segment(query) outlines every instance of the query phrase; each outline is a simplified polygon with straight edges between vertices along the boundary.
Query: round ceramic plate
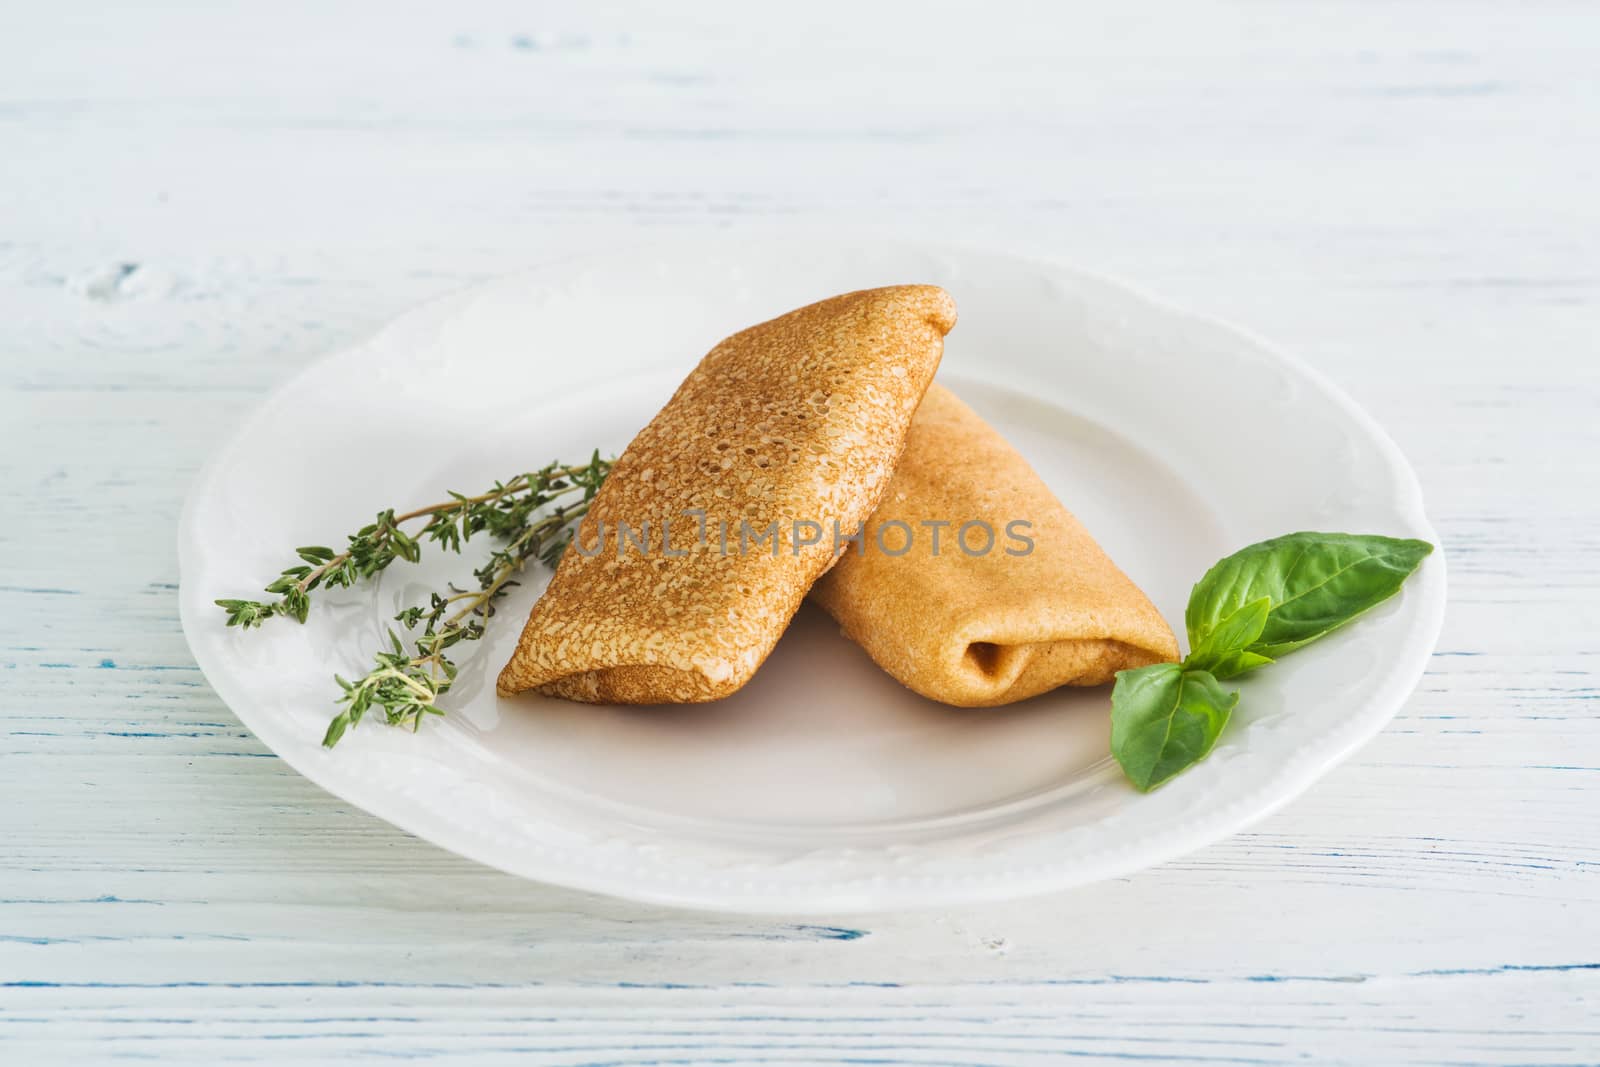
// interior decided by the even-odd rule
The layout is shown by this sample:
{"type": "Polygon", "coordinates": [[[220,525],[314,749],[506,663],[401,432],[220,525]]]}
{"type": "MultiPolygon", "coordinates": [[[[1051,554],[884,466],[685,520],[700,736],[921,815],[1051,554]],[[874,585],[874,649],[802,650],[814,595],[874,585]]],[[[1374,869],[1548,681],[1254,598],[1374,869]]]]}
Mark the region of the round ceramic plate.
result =
{"type": "Polygon", "coordinates": [[[215,597],[251,597],[307,543],[335,544],[385,506],[414,506],[546,464],[621,450],[707,349],[731,332],[840,291],[897,283],[938,283],[954,294],[960,313],[939,374],[1019,449],[1178,630],[1190,585],[1218,558],[1255,540],[1308,528],[1436,539],[1408,464],[1378,426],[1317,373],[1234,329],[1169,308],[1120,285],[1058,266],[954,248],[784,240],[765,245],[700,241],[570,260],[455,294],[406,314],[368,342],[315,364],[274,395],[214,458],[192,488],[180,529],[181,617],[192,650],[214,688],[264,744],[325,789],[435,844],[524,877],[643,900],[742,911],[821,912],[946,904],[1037,893],[1131,872],[1219,839],[1285,803],[1382,727],[1418,682],[1442,621],[1446,575],[1437,552],[1398,596],[1353,626],[1244,681],[1238,711],[1208,759],[1148,796],[1129,788],[1108,753],[1109,689],[1063,690],[1008,707],[976,710],[940,706],[901,689],[813,607],[804,607],[756,679],[736,696],[708,706],[592,707],[531,696],[497,699],[492,684],[548,574],[531,572],[482,642],[466,646],[448,714],[414,733],[365,722],[331,752],[318,744],[334,707],[334,675],[362,672],[397,610],[477,566],[475,545],[466,559],[430,552],[420,566],[395,565],[376,586],[321,596],[304,627],[281,619],[249,632],[226,628],[215,597]],[[394,438],[402,419],[428,427],[426,450],[394,438]]]}

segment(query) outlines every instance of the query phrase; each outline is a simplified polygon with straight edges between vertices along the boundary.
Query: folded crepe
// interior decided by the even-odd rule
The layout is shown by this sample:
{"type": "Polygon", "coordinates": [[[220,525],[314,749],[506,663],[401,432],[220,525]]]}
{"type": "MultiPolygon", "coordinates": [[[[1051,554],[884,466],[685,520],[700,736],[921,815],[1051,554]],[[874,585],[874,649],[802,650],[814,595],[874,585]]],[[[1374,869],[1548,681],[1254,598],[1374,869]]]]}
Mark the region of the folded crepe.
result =
{"type": "Polygon", "coordinates": [[[858,549],[851,546],[810,594],[893,677],[925,697],[959,706],[990,706],[1020,700],[1063,685],[1096,685],[1110,681],[1119,670],[1179,659],[1174,633],[1141,590],[1119,569],[1023,459],[994,429],[947,389],[935,383],[928,392],[912,424],[902,459],[858,549]],[[962,548],[962,525],[983,522],[994,532],[988,552],[982,526],[969,529],[962,548]],[[928,523],[942,523],[937,553],[928,523]],[[908,528],[883,527],[898,520],[908,528]]]}
{"type": "Polygon", "coordinates": [[[718,699],[739,690],[765,660],[813,583],[835,557],[834,528],[852,532],[868,518],[888,484],[912,418],[937,366],[956,315],[952,297],[936,286],[897,286],[838,295],[735,334],[714,347],[616,461],[523,631],[517,649],[497,680],[501,696],[529,690],[580,701],[616,703],[684,703],[718,699]]]}

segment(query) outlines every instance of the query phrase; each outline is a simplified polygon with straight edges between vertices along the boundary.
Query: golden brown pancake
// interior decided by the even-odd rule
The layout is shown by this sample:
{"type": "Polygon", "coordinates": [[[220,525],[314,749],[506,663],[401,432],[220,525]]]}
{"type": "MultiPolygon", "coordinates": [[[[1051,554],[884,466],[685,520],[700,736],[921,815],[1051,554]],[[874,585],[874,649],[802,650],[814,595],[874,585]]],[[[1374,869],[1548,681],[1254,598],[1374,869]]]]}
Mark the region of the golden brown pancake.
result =
{"type": "MultiPolygon", "coordinates": [[[[988,706],[1020,700],[1063,685],[1097,685],[1110,681],[1117,671],[1180,658],[1173,631],[1138,587],[1120,570],[1024,460],[995,430],[945,387],[934,384],[921,404],[887,493],[869,522],[862,553],[851,547],[810,593],[890,675],[925,697],[958,706],[988,706]],[[994,543],[986,554],[968,554],[957,541],[963,523],[983,521],[994,531],[994,543]],[[896,519],[909,524],[911,549],[898,557],[880,550],[880,528],[896,519]],[[1031,522],[1031,529],[1016,529],[1034,543],[1027,555],[1020,539],[1007,537],[1007,525],[1017,519],[1031,522]],[[926,521],[948,521],[935,554],[926,521]]],[[[908,543],[903,529],[892,527],[881,534],[891,553],[908,543]]],[[[986,544],[981,527],[972,527],[966,541],[974,551],[986,544]]]]}
{"type": "Polygon", "coordinates": [[[536,603],[496,687],[502,696],[526,690],[587,702],[672,703],[709,701],[730,695],[749,680],[778,640],[809,588],[834,560],[834,522],[847,534],[865,521],[886,489],[913,415],[940,361],[944,337],[956,320],[954,300],[936,286],[899,286],[849,293],[813,304],[733,335],[713,348],[614,464],[542,598],[536,603]],[[796,535],[795,521],[815,522],[825,531],[813,545],[809,527],[796,535]],[[773,550],[753,539],[778,526],[773,550]],[[647,523],[647,547],[641,551],[638,530],[647,523]],[[670,535],[663,544],[661,521],[670,521],[670,535]],[[741,519],[753,537],[741,544],[741,519]],[[634,533],[619,538],[622,522],[634,533]]]}

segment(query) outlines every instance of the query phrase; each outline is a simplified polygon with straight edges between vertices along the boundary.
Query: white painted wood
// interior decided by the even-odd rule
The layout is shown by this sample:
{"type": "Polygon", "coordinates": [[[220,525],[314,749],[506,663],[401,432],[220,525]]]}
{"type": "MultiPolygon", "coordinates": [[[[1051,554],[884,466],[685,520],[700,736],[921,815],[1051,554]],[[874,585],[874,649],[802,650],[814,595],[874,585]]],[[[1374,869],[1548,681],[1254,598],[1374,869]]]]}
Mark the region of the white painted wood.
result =
{"type": "Polygon", "coordinates": [[[531,5],[32,5],[0,13],[0,673],[0,1058],[9,1064],[135,1056],[210,1062],[386,1056],[594,1063],[872,1060],[916,1064],[1187,1059],[1226,1062],[1582,1063],[1600,1059],[1600,728],[1594,648],[1600,643],[1600,359],[1595,236],[1600,230],[1600,9],[1577,4],[1316,3],[888,8],[854,5],[584,11],[531,5]],[[319,793],[250,738],[200,680],[175,624],[172,534],[185,483],[210,449],[272,384],[421,299],[574,247],[707,227],[751,232],[826,222],[1060,255],[1244,324],[1310,359],[1369,407],[1413,458],[1451,559],[1452,607],[1429,676],[1393,726],[1305,797],[1247,834],[1134,878],[1002,908],[819,923],[737,919],[642,908],[518,882],[436,851],[319,793]]]}

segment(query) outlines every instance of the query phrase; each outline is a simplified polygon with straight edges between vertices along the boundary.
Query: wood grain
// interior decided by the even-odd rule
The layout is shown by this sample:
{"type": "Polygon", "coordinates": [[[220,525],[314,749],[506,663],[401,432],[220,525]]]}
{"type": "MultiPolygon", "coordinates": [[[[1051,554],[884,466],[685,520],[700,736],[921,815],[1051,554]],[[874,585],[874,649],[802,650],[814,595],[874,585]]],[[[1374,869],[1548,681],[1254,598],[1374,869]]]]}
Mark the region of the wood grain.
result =
{"type": "Polygon", "coordinates": [[[604,13],[499,2],[411,10],[388,5],[42,6],[0,14],[0,673],[0,1058],[9,1063],[132,1058],[268,1062],[384,1056],[603,1064],[735,1062],[1026,1063],[1060,1061],[1575,1063],[1600,1061],[1600,371],[1600,196],[1600,8],[1564,3],[1006,5],[624,8],[604,13]],[[1451,606],[1440,648],[1421,687],[1393,726],[1303,798],[1252,831],[1138,877],[999,908],[817,922],[728,918],[644,908],[520,882],[443,854],[323,794],[266,753],[207,689],[176,625],[174,529],[186,482],[266,389],[422,299],[568,250],[710,227],[780,241],[784,227],[820,225],[983,243],[1066,258],[1255,329],[1333,376],[1387,426],[1416,465],[1451,562],[1451,606]]]}

